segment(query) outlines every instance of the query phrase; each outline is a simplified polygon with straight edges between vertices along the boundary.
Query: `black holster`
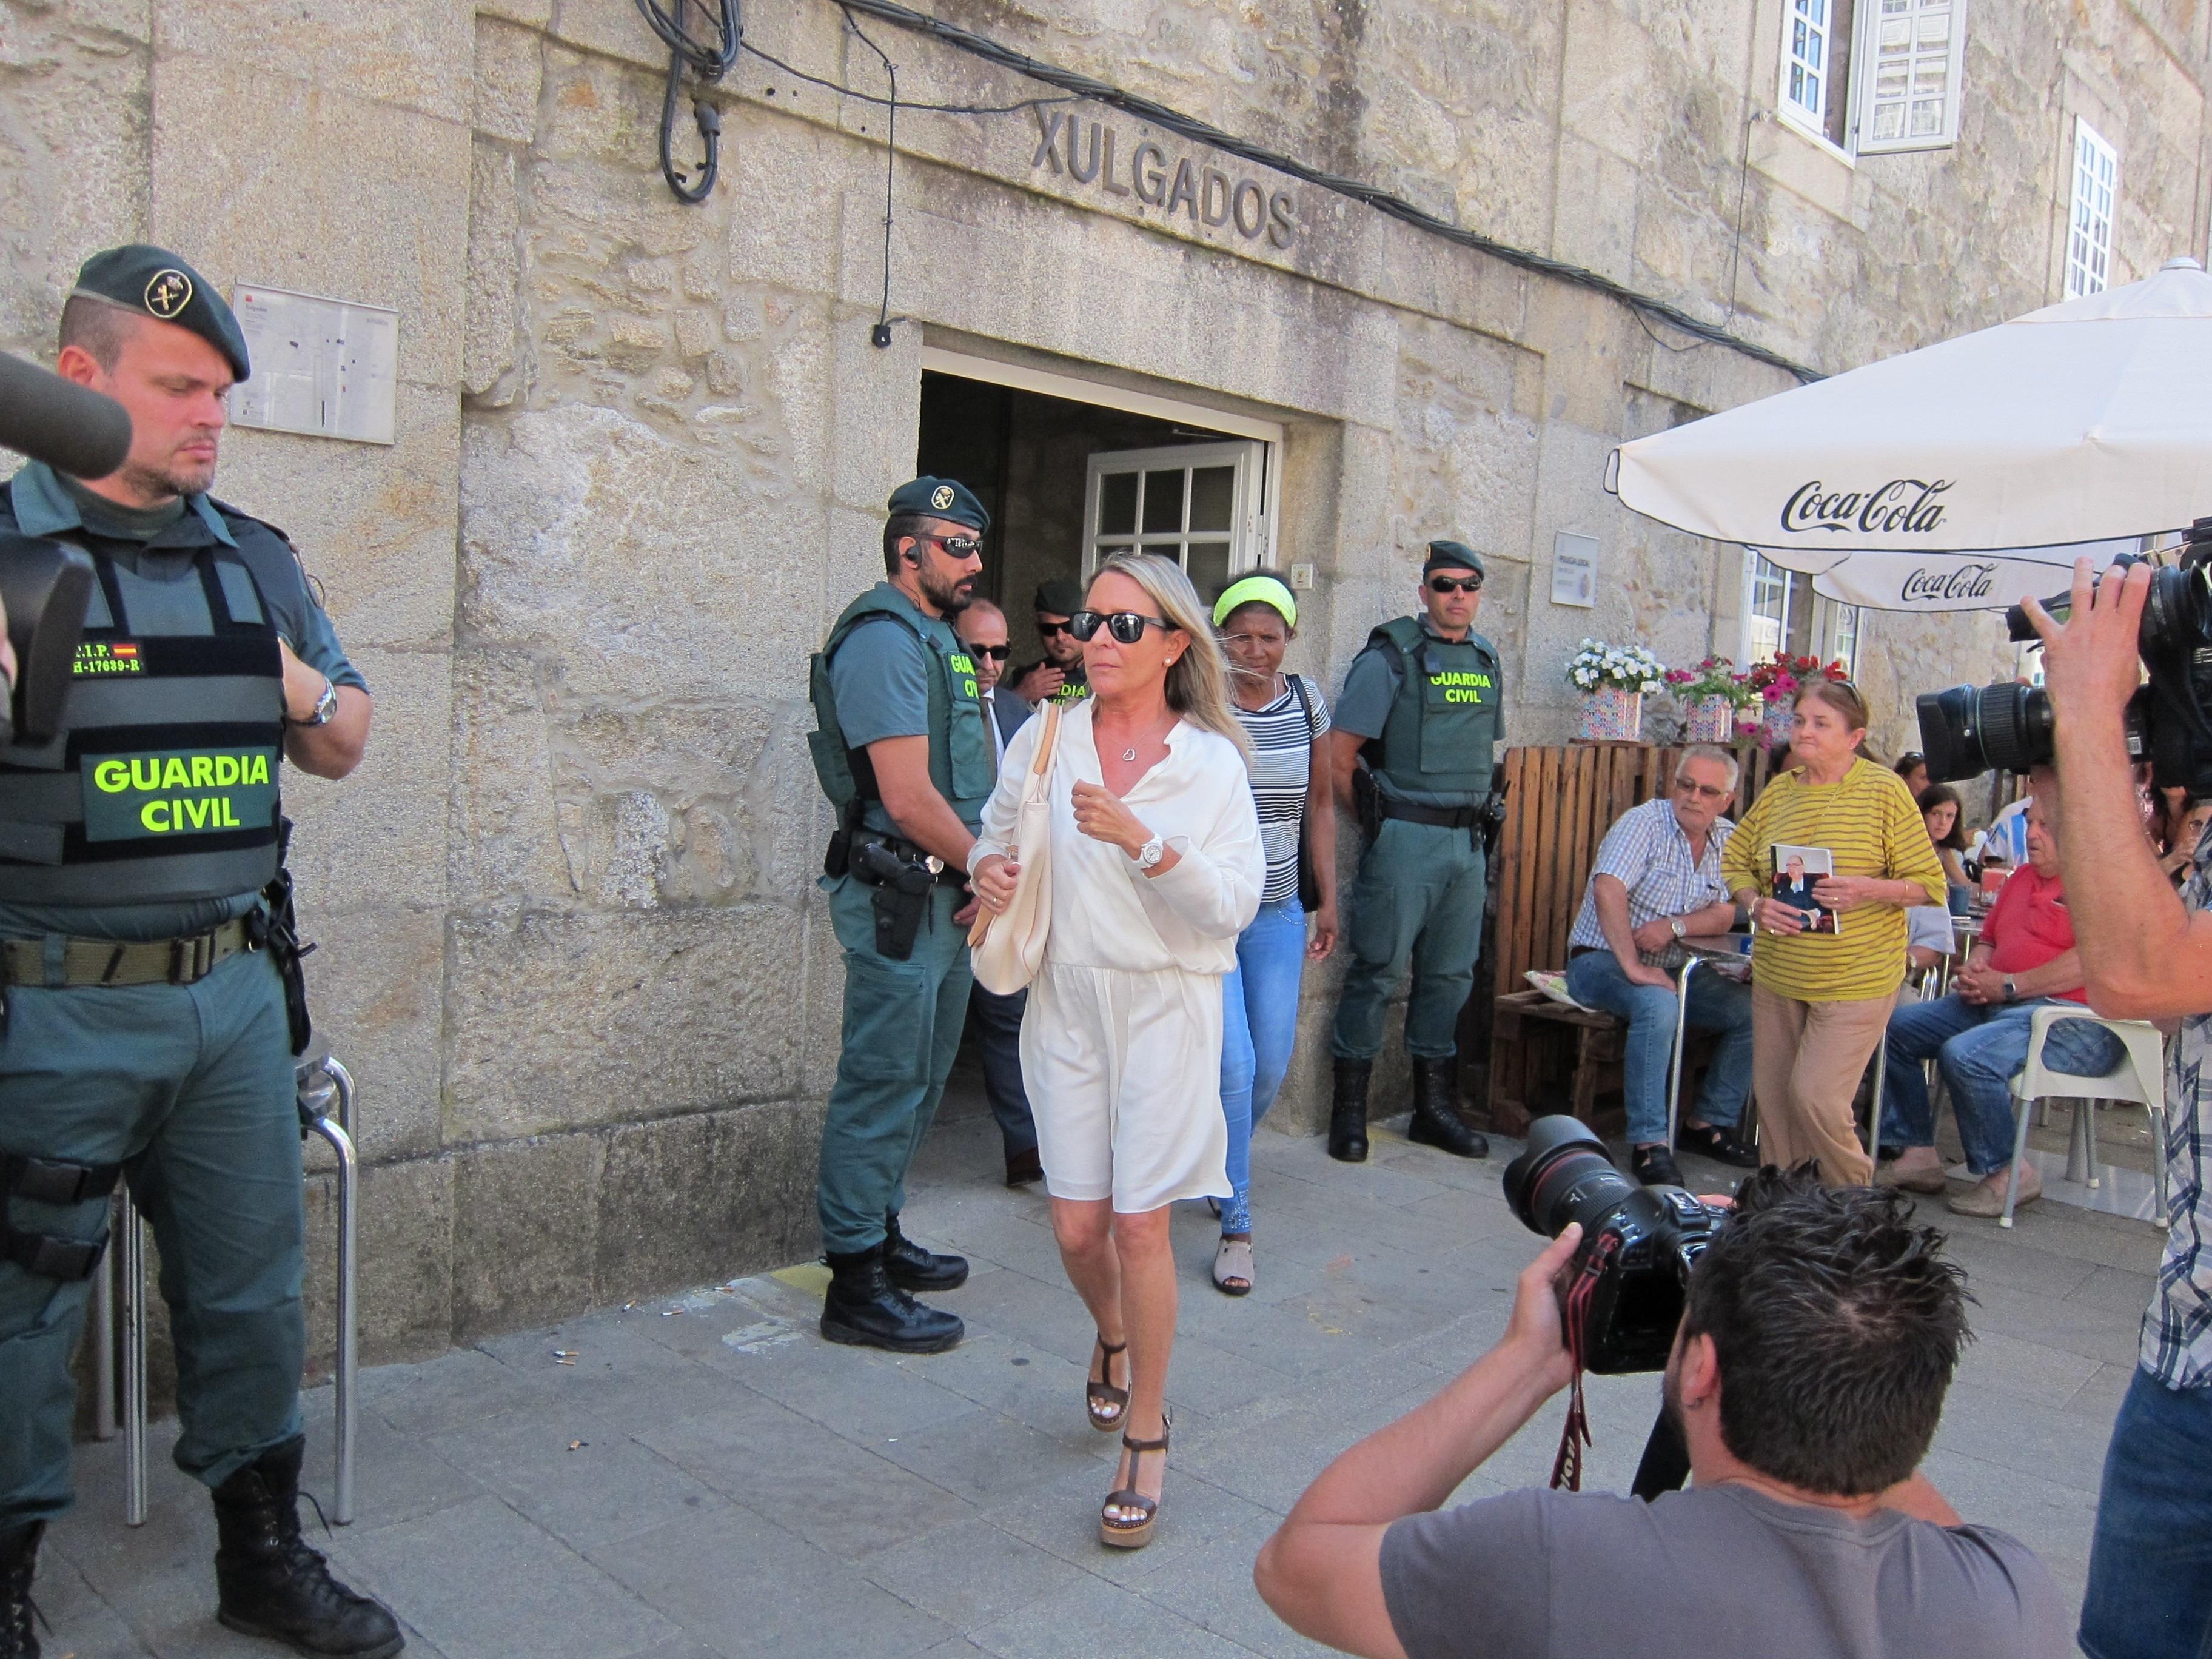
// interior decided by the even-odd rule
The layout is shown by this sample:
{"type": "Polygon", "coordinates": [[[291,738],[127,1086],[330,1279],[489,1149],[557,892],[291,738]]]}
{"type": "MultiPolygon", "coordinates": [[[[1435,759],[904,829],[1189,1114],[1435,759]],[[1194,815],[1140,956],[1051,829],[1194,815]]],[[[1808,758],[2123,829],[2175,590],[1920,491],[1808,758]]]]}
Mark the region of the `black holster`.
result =
{"type": "Polygon", "coordinates": [[[1480,845],[1487,865],[1494,863],[1497,848],[1506,821],[1508,787],[1504,767],[1501,764],[1495,768],[1492,787],[1483,805],[1480,823],[1480,845]]]}
{"type": "Polygon", "coordinates": [[[258,915],[258,933],[255,946],[267,951],[278,969],[283,986],[292,1052],[295,1058],[305,1054],[313,1036],[301,960],[316,948],[314,943],[303,943],[299,937],[292,878],[286,861],[293,824],[288,817],[280,821],[278,869],[276,875],[263,890],[264,909],[258,915]]]}
{"type": "Polygon", "coordinates": [[[852,876],[871,887],[876,946],[879,954],[892,961],[909,960],[918,933],[929,910],[937,878],[927,865],[894,852],[881,837],[861,834],[850,839],[848,854],[852,876]]]}
{"type": "Polygon", "coordinates": [[[850,854],[854,837],[860,831],[866,804],[856,793],[840,811],[838,826],[829,841],[823,865],[824,875],[833,879],[846,876],[850,867],[850,854]]]}
{"type": "Polygon", "coordinates": [[[1371,844],[1377,837],[1382,819],[1378,788],[1370,770],[1365,766],[1354,769],[1352,779],[1352,787],[1355,815],[1359,826],[1368,842],[1371,844]]]}
{"type": "Polygon", "coordinates": [[[37,1276],[69,1282],[82,1281],[93,1273],[108,1240],[106,1228],[94,1240],[84,1241],[19,1231],[9,1213],[15,1196],[54,1206],[68,1206],[109,1195],[121,1174],[121,1164],[89,1164],[15,1154],[0,1154],[0,1257],[37,1276]]]}

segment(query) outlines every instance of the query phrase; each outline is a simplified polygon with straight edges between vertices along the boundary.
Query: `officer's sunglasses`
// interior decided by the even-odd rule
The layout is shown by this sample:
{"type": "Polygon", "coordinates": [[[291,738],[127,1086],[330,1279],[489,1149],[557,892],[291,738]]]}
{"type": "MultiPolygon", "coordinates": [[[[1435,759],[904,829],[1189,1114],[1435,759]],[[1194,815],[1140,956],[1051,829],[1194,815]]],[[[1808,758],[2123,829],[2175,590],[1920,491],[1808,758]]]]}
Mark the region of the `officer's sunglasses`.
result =
{"type": "Polygon", "coordinates": [[[1012,649],[1008,643],[994,646],[971,646],[968,647],[974,654],[1002,662],[1009,658],[1012,649]]]}
{"type": "Polygon", "coordinates": [[[1429,579],[1428,586],[1431,591],[1440,595],[1460,592],[1473,593],[1479,592],[1484,585],[1482,577],[1476,576],[1457,579],[1438,575],[1429,579]]]}
{"type": "Polygon", "coordinates": [[[941,548],[957,561],[963,561],[980,556],[981,539],[971,537],[944,537],[933,535],[923,538],[941,548]]]}
{"type": "Polygon", "coordinates": [[[1145,627],[1151,626],[1168,632],[1173,626],[1162,618],[1130,611],[1103,614],[1085,609],[1072,615],[1066,629],[1079,641],[1089,642],[1103,623],[1115,641],[1124,645],[1133,645],[1141,638],[1145,627]]]}
{"type": "Polygon", "coordinates": [[[1039,620],[1036,625],[1041,638],[1048,639],[1070,631],[1069,624],[1066,623],[1054,623],[1039,620]]]}

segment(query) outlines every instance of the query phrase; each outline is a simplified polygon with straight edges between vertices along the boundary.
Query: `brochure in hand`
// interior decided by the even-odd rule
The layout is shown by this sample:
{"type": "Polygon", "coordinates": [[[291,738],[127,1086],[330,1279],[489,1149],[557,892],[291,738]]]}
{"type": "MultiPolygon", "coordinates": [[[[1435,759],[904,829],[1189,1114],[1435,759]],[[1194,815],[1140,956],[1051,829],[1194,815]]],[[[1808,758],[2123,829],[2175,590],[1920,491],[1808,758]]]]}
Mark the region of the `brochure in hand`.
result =
{"type": "Polygon", "coordinates": [[[1814,886],[1820,879],[1835,873],[1832,851],[1825,848],[1778,843],[1771,848],[1773,871],[1770,890],[1774,900],[1800,910],[1806,917],[1805,932],[1833,935],[1840,933],[1839,915],[1820,904],[1814,896],[1814,886]]]}

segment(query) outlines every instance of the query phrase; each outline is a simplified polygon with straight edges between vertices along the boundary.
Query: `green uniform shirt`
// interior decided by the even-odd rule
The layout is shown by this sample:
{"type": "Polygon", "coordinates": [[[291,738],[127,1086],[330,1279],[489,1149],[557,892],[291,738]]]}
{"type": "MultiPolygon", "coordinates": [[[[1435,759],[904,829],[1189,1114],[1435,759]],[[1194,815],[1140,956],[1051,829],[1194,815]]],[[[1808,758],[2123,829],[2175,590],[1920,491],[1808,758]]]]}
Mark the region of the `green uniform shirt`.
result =
{"type": "MultiPolygon", "coordinates": [[[[1399,696],[1404,676],[1402,653],[1387,645],[1368,647],[1354,659],[1332,716],[1334,728],[1369,740],[1382,738],[1399,696]]],[[[1478,804],[1487,792],[1436,791],[1401,786],[1378,771],[1372,773],[1378,790],[1382,795],[1413,805],[1449,809],[1478,804]]],[[[1490,690],[1493,742],[1503,743],[1506,733],[1498,689],[1490,690]]],[[[1424,633],[1439,640],[1443,639],[1425,615],[1418,619],[1424,633]]]]}

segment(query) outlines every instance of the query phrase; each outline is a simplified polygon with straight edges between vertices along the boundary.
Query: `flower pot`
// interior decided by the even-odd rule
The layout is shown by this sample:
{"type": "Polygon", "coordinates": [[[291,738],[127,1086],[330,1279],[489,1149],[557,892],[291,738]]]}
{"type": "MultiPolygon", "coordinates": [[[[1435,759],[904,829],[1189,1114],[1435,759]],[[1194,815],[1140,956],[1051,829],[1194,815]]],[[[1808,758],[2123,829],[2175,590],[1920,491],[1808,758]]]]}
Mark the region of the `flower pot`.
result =
{"type": "Polygon", "coordinates": [[[1735,708],[1727,697],[1712,694],[1690,701],[1686,707],[1684,740],[1688,743],[1726,744],[1734,732],[1735,708]]]}
{"type": "Polygon", "coordinates": [[[1781,699],[1766,703],[1760,732],[1761,743],[1770,748],[1790,740],[1795,703],[1790,699],[1781,699]]]}
{"type": "Polygon", "coordinates": [[[1636,741],[1641,731],[1642,694],[1608,685],[1584,694],[1578,739],[1636,741]]]}

